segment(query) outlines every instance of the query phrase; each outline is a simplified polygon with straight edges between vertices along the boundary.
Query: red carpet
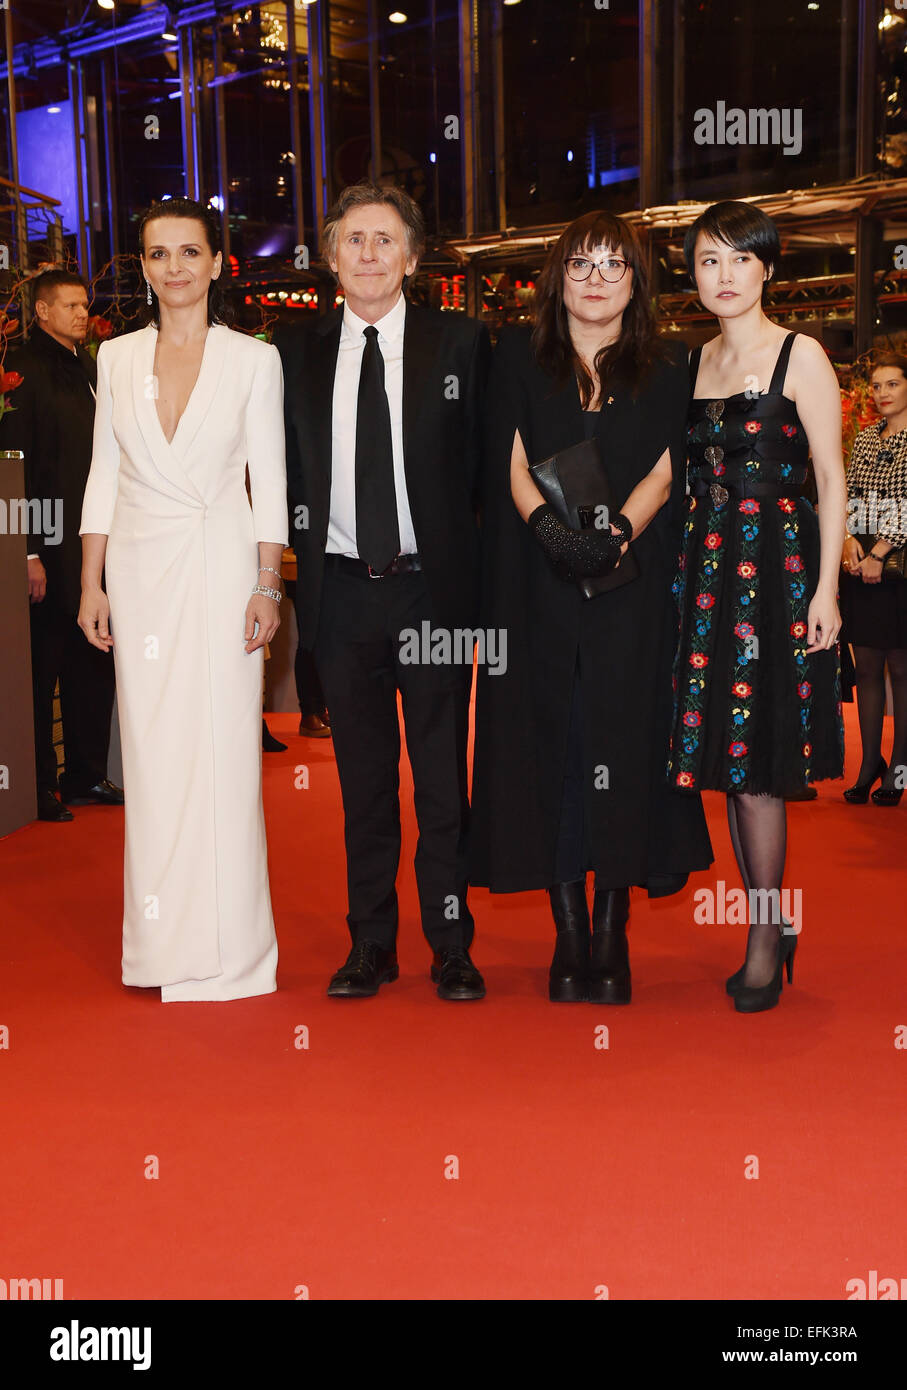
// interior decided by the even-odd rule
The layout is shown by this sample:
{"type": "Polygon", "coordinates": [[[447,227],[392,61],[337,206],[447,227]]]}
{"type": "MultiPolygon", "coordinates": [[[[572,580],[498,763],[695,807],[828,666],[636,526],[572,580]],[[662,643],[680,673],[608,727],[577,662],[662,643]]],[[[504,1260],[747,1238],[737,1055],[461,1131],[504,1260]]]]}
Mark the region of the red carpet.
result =
{"type": "MultiPolygon", "coordinates": [[[[634,893],[631,944],[635,1000],[629,1008],[550,1005],[545,994],[552,935],[545,895],[471,896],[478,929],[473,953],[488,982],[485,1002],[442,1003],[428,981],[429,951],[419,929],[412,869],[415,823],[407,804],[401,889],[400,979],[369,1001],[327,1000],[324,986],[348,949],[339,789],[330,743],[297,738],[291,716],[268,716],[290,750],[264,758],[272,885],[281,956],[277,995],[222,1004],[170,1004],[119,983],[122,871],[122,812],[86,807],[67,825],[34,824],[0,843],[3,884],[0,1003],[3,1140],[0,1150],[0,1277],[62,1278],[65,1298],[293,1299],[304,1284],[311,1299],[595,1299],[606,1285],[612,1299],[845,1298],[848,1279],[906,1276],[907,1188],[902,1150],[907,1051],[896,1048],[896,1029],[907,1029],[904,983],[905,804],[896,811],[846,806],[839,783],[821,785],[819,802],[791,805],[788,886],[803,889],[803,927],[793,985],[773,1012],[736,1015],[722,982],[741,961],[744,927],[694,924],[694,889],[737,882],[720,797],[707,800],[717,866],[656,907],[634,893]],[[309,766],[309,790],[294,789],[294,767],[309,766]],[[595,1046],[600,1024],[611,1030],[607,1050],[595,1046]],[[159,1178],[145,1178],[148,1155],[159,1160],[159,1178]],[[300,1025],[308,1029],[308,1049],[293,1045],[300,1025]],[[444,1177],[454,1155],[460,1177],[444,1177]],[[754,1154],[759,1178],[744,1176],[754,1154]]],[[[847,709],[850,781],[859,761],[853,710],[847,709]]]]}

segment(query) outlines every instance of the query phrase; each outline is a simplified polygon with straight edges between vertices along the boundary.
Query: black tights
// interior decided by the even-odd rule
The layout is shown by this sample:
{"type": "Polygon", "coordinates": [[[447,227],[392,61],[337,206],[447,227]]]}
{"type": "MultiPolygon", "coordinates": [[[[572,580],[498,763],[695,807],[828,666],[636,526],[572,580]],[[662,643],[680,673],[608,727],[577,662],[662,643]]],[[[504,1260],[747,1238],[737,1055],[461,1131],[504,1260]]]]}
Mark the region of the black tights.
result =
{"type": "Polygon", "coordinates": [[[771,796],[734,793],[727,796],[727,813],[731,839],[750,908],[750,922],[747,943],[744,985],[758,987],[768,983],[775,973],[779,935],[783,922],[780,915],[781,889],[786,853],[786,805],[783,799],[771,796]],[[755,890],[776,890],[776,910],[772,910],[771,900],[751,896],[755,890]],[[764,905],[762,911],[753,911],[757,904],[764,905]]]}
{"type": "Polygon", "coordinates": [[[880,764],[885,698],[884,668],[887,660],[892,689],[894,716],[894,735],[889,767],[881,783],[885,790],[896,790],[897,769],[907,765],[907,648],[898,648],[887,651],[870,647],[854,646],[858,709],[862,746],[862,761],[857,782],[869,781],[880,764]]]}

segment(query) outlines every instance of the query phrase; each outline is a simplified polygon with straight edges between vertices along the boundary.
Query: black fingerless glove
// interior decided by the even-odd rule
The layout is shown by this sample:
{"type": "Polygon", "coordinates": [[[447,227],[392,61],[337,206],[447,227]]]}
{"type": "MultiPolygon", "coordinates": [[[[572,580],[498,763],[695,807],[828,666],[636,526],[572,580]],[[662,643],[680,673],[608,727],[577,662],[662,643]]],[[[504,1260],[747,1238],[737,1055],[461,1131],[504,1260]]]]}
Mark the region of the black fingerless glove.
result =
{"type": "Polygon", "coordinates": [[[562,524],[549,504],[542,504],[531,513],[527,523],[559,575],[565,579],[600,577],[612,571],[620,560],[621,539],[609,530],[575,530],[562,524]]]}

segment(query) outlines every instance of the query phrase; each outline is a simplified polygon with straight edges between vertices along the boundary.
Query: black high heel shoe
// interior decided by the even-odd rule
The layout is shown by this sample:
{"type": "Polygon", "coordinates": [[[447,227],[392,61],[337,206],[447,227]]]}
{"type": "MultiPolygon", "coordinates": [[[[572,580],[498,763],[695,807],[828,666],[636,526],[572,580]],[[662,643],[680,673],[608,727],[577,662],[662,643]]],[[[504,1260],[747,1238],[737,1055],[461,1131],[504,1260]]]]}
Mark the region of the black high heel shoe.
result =
{"type": "MultiPolygon", "coordinates": [[[[864,782],[858,782],[846,789],[843,794],[846,801],[852,804],[865,804],[869,797],[870,789],[874,783],[882,777],[889,768],[884,758],[880,758],[878,766],[871,778],[864,782]]],[[[872,799],[875,800],[875,793],[872,799]]]]}
{"type": "Polygon", "coordinates": [[[792,984],[793,960],[798,937],[792,935],[786,936],[782,933],[779,937],[776,962],[776,969],[772,978],[766,985],[759,987],[740,985],[733,996],[736,1011],[746,1013],[765,1011],[778,1005],[782,991],[782,973],[786,964],[788,982],[792,984]]]}
{"type": "MultiPolygon", "coordinates": [[[[793,961],[798,938],[794,935],[782,935],[782,942],[788,943],[785,955],[788,983],[792,985],[793,961]]],[[[726,992],[732,996],[736,995],[743,986],[743,981],[746,967],[745,963],[735,973],[726,979],[726,992]]]]}
{"type": "Polygon", "coordinates": [[[631,1000],[631,978],[626,928],[629,916],[629,888],[609,890],[598,890],[594,894],[588,999],[592,1002],[604,1004],[629,1004],[631,1000]]]}
{"type": "Polygon", "coordinates": [[[555,885],[548,889],[557,935],[557,941],[549,973],[549,1000],[553,1002],[584,1002],[588,996],[589,957],[590,951],[590,924],[585,880],[555,885]]]}
{"type": "Polygon", "coordinates": [[[885,789],[880,787],[872,792],[871,799],[874,804],[879,806],[896,807],[899,803],[903,793],[903,789],[885,789]]]}

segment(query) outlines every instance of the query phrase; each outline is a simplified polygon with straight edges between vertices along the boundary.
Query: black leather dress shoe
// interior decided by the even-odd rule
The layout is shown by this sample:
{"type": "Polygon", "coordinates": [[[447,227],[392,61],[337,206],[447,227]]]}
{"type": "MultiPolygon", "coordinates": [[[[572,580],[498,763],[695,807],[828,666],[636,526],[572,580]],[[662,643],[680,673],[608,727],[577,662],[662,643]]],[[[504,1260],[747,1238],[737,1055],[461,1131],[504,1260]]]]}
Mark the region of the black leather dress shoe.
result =
{"type": "Polygon", "coordinates": [[[70,821],[74,819],[71,812],[67,810],[50,790],[44,790],[37,793],[37,818],[43,821],[58,822],[70,821]]]}
{"type": "Polygon", "coordinates": [[[395,949],[382,948],[377,942],[364,940],[354,945],[343,967],[333,975],[326,993],[333,997],[369,997],[377,994],[380,985],[397,979],[399,972],[395,949]]]}
{"type": "Polygon", "coordinates": [[[124,805],[124,793],[122,789],[116,786],[109,779],[105,778],[87,791],[75,794],[64,791],[60,796],[64,804],[79,806],[93,804],[124,805]]]}
{"type": "Polygon", "coordinates": [[[485,996],[485,986],[482,977],[470,959],[468,951],[463,947],[448,947],[435,953],[431,970],[431,979],[438,984],[437,993],[440,998],[450,1000],[467,1000],[480,999],[485,996]]]}

